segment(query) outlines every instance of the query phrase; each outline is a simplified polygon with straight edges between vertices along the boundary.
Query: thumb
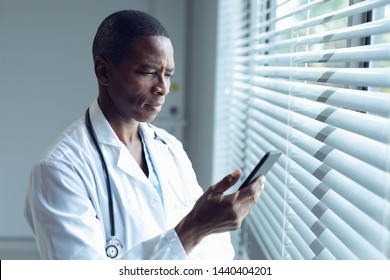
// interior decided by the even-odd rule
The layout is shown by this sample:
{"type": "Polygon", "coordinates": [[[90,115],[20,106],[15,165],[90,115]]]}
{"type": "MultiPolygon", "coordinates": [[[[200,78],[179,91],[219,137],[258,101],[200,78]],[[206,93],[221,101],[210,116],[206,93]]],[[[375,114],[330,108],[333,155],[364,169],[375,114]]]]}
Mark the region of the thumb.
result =
{"type": "Polygon", "coordinates": [[[241,170],[239,169],[235,169],[231,174],[227,175],[220,181],[216,184],[211,187],[212,191],[217,192],[223,193],[224,192],[237,183],[238,180],[241,176],[241,170]]]}

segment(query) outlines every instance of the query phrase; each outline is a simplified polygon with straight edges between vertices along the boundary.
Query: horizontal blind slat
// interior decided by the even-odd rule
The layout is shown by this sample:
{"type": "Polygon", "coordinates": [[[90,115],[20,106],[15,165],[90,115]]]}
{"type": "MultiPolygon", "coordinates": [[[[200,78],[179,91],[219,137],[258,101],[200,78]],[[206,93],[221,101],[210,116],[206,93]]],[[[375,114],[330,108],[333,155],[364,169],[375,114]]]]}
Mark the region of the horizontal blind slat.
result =
{"type": "Polygon", "coordinates": [[[342,28],[337,30],[330,31],[316,34],[306,35],[308,36],[295,37],[291,39],[276,42],[268,44],[264,43],[257,43],[252,49],[256,51],[275,50],[290,47],[290,46],[311,45],[342,40],[357,38],[362,38],[371,36],[377,34],[382,34],[390,32],[390,19],[384,19],[373,22],[366,23],[355,26],[342,28]]]}
{"type": "Polygon", "coordinates": [[[290,78],[296,80],[317,82],[320,83],[332,83],[344,85],[366,86],[390,88],[390,68],[366,68],[362,69],[346,68],[317,68],[309,67],[311,68],[299,67],[278,67],[256,66],[254,69],[254,73],[261,76],[287,79],[290,78]]]}
{"type": "Polygon", "coordinates": [[[321,51],[309,51],[283,54],[272,54],[262,55],[260,54],[253,57],[249,56],[243,56],[236,60],[237,63],[241,63],[254,62],[260,64],[286,64],[286,65],[298,63],[320,63],[343,62],[351,62],[374,61],[386,60],[390,59],[390,44],[385,43],[372,46],[365,46],[345,48],[335,49],[329,49],[321,51]]]}
{"type": "Polygon", "coordinates": [[[360,90],[337,88],[333,87],[281,80],[277,80],[263,77],[254,77],[253,79],[254,83],[250,91],[261,94],[261,98],[275,102],[280,98],[285,98],[280,94],[285,94],[287,101],[289,92],[294,97],[300,97],[321,103],[325,103],[336,107],[340,107],[352,110],[360,111],[387,118],[390,110],[390,95],[384,93],[371,91],[369,92],[360,90]]]}
{"type": "MultiPolygon", "coordinates": [[[[369,11],[374,8],[379,7],[383,5],[388,3],[387,0],[374,0],[370,1],[363,1],[353,5],[328,13],[312,18],[301,21],[286,27],[280,30],[270,31],[266,33],[262,32],[258,32],[254,37],[255,40],[262,40],[272,38],[281,33],[290,33],[294,30],[298,30],[304,28],[310,27],[311,26],[320,25],[328,22],[355,15],[357,13],[361,13],[369,11]]],[[[287,17],[292,16],[306,10],[298,8],[290,13],[283,16],[279,18],[274,18],[264,23],[259,23],[257,28],[259,29],[265,26],[268,26],[287,17]]]]}

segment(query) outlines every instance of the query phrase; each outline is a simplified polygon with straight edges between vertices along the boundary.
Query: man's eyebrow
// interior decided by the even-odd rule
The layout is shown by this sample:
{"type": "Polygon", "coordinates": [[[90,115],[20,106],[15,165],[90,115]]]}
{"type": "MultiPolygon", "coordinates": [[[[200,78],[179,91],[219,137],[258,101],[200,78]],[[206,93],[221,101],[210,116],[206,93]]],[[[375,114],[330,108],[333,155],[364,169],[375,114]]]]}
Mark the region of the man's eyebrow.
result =
{"type": "Polygon", "coordinates": [[[155,69],[159,67],[155,64],[143,64],[139,66],[139,68],[146,69],[146,68],[151,69],[155,69]]]}
{"type": "MultiPolygon", "coordinates": [[[[144,64],[140,65],[140,68],[143,69],[160,69],[160,65],[156,64],[148,63],[149,64],[144,64]]],[[[173,72],[175,71],[175,67],[171,67],[173,68],[166,68],[166,71],[169,72],[173,72]]]]}

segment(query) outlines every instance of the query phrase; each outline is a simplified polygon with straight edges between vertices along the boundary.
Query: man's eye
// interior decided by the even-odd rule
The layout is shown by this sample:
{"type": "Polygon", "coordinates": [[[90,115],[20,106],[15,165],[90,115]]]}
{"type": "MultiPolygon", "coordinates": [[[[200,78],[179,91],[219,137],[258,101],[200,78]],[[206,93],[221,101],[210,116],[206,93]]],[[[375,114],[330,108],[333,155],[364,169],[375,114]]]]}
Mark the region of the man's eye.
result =
{"type": "MultiPolygon", "coordinates": [[[[159,72],[155,71],[138,71],[138,73],[142,75],[153,76],[159,75],[159,72]]],[[[164,73],[164,76],[170,78],[174,77],[173,76],[173,73],[164,73]]]]}
{"type": "Polygon", "coordinates": [[[135,72],[139,73],[137,74],[144,75],[153,75],[157,72],[155,71],[149,71],[143,70],[139,70],[135,72]]]}

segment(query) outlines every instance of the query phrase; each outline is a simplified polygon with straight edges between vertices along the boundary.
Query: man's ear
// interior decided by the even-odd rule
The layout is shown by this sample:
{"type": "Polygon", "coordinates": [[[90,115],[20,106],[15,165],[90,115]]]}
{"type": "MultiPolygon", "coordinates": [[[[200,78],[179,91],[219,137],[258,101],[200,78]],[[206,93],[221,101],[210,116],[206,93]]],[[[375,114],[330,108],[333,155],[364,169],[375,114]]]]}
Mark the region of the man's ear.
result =
{"type": "Polygon", "coordinates": [[[94,64],[95,74],[97,78],[99,84],[103,86],[108,86],[109,84],[109,74],[108,76],[109,68],[109,64],[104,58],[100,56],[96,56],[94,60],[94,64]]]}

